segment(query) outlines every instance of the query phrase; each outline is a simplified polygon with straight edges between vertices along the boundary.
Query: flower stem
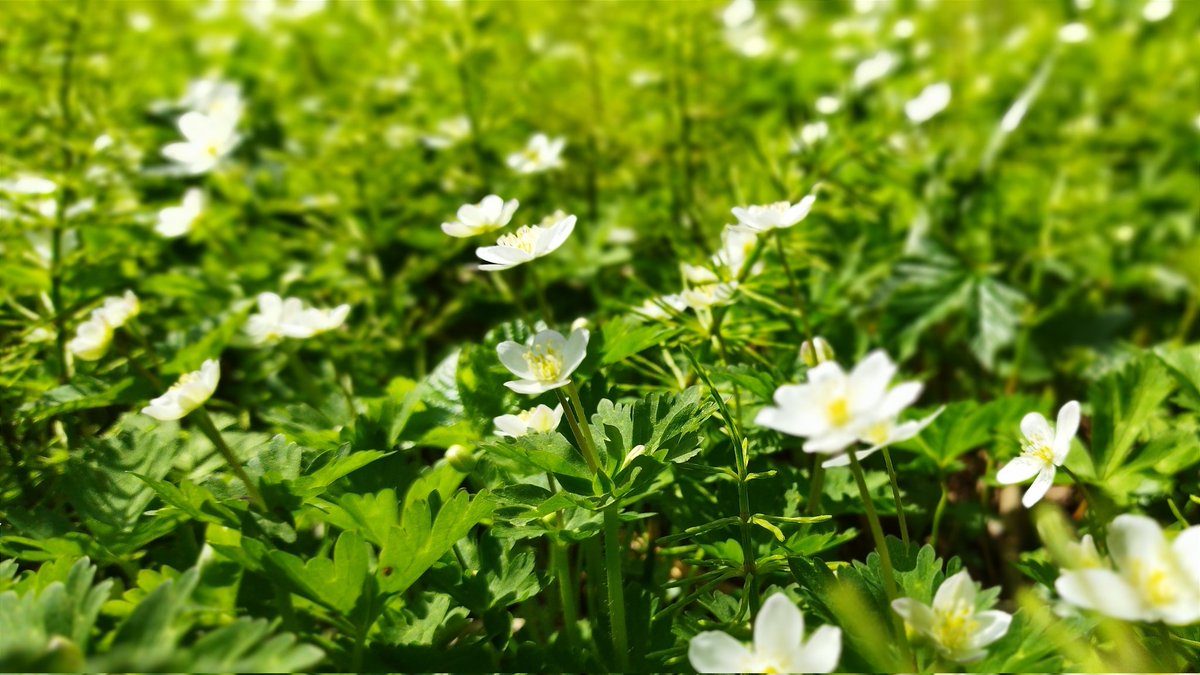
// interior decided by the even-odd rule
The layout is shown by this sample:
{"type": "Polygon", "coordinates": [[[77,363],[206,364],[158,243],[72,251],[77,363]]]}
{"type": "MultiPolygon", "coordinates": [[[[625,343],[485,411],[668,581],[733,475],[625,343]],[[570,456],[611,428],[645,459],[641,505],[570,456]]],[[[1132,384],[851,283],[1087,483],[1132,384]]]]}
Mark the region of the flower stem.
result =
{"type": "MultiPolygon", "coordinates": [[[[578,612],[576,600],[575,587],[571,582],[569,551],[568,545],[550,538],[549,549],[550,567],[558,588],[564,623],[564,634],[569,648],[577,648],[580,644],[578,629],[578,612]]],[[[562,509],[555,513],[557,526],[560,531],[565,529],[565,521],[562,509]]],[[[552,495],[558,491],[552,473],[547,473],[547,482],[552,495]]]]}
{"type": "Polygon", "coordinates": [[[811,473],[809,494],[804,513],[808,516],[816,515],[818,509],[820,504],[820,499],[823,489],[824,469],[820,455],[813,455],[814,460],[811,473]]]}
{"type": "Polygon", "coordinates": [[[803,325],[803,339],[812,340],[812,332],[807,309],[805,307],[798,285],[784,249],[782,241],[782,230],[775,229],[775,241],[782,266],[786,274],[796,310],[800,312],[803,325]]]}
{"type": "Polygon", "coordinates": [[[623,576],[619,533],[620,517],[620,503],[615,501],[603,511],[605,561],[611,630],[613,647],[616,663],[616,670],[622,672],[628,670],[628,644],[626,628],[623,576]]]}
{"type": "Polygon", "coordinates": [[[580,452],[593,474],[597,472],[598,466],[594,457],[585,447],[584,434],[579,425],[572,404],[567,397],[562,391],[562,387],[554,391],[558,397],[560,404],[563,408],[569,425],[579,447],[580,452]]]}
{"type": "Polygon", "coordinates": [[[568,381],[568,384],[564,387],[571,407],[575,414],[578,439],[584,453],[585,459],[594,473],[599,468],[598,456],[587,417],[582,406],[579,391],[574,381],[568,381]]]}
{"type": "Polygon", "coordinates": [[[267,512],[267,506],[257,487],[245,471],[241,464],[224,440],[221,434],[204,408],[199,406],[192,414],[200,428],[213,443],[236,475],[244,484],[248,495],[252,503],[263,511],[267,512]]]}
{"type": "Polygon", "coordinates": [[[891,487],[895,504],[903,543],[907,546],[909,542],[908,530],[899,488],[897,475],[890,457],[890,453],[888,447],[883,447],[882,452],[890,479],[891,487]]]}
{"type": "MultiPolygon", "coordinates": [[[[885,592],[889,605],[898,597],[891,558],[878,516],[868,489],[862,468],[853,449],[848,449],[847,453],[849,458],[852,471],[861,496],[880,560],[885,592]]],[[[906,662],[910,659],[908,647],[903,623],[898,614],[890,612],[898,641],[904,653],[906,662]]]]}
{"type": "Polygon", "coordinates": [[[945,478],[943,475],[940,481],[941,495],[935,509],[929,543],[933,546],[936,552],[938,546],[938,539],[942,520],[948,501],[948,486],[945,478]]]}
{"type": "Polygon", "coordinates": [[[553,325],[553,317],[547,302],[543,286],[535,264],[531,264],[527,266],[530,283],[534,288],[535,296],[543,321],[549,326],[553,325]]]}

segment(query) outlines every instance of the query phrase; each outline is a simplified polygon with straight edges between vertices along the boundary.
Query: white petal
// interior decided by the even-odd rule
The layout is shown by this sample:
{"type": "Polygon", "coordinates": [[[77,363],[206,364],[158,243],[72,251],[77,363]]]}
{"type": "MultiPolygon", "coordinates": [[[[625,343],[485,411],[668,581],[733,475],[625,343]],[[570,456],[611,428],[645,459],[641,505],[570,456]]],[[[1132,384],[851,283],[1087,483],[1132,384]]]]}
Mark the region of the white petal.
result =
{"type": "MultiPolygon", "coordinates": [[[[532,260],[533,256],[519,249],[506,246],[490,246],[476,248],[476,254],[479,258],[502,268],[511,267],[532,260]]],[[[481,264],[481,268],[488,268],[481,264]]]]}
{"type": "Polygon", "coordinates": [[[534,395],[543,393],[567,385],[567,380],[551,383],[544,383],[536,380],[526,379],[528,380],[510,381],[505,383],[505,386],[515,392],[528,395],[534,395]]]}
{"type": "Polygon", "coordinates": [[[528,429],[527,425],[516,415],[508,414],[495,417],[493,421],[496,435],[501,436],[516,437],[524,435],[528,429]]]}
{"type": "Polygon", "coordinates": [[[1028,440],[1048,444],[1052,442],[1053,438],[1053,433],[1046,419],[1040,413],[1032,412],[1024,416],[1020,424],[1021,431],[1028,440]]]}
{"type": "Polygon", "coordinates": [[[898,598],[892,602],[892,609],[917,631],[924,633],[931,631],[935,621],[935,616],[931,608],[911,598],[898,598]]]}
{"type": "Polygon", "coordinates": [[[1085,569],[1063,572],[1056,581],[1055,587],[1060,596],[1073,605],[1083,608],[1096,610],[1110,617],[1127,620],[1140,620],[1154,615],[1148,612],[1136,590],[1127,583],[1125,579],[1113,571],[1105,569],[1085,569]]]}
{"type": "Polygon", "coordinates": [[[564,364],[562,372],[563,377],[568,377],[575,371],[582,362],[586,356],[586,349],[589,339],[589,331],[586,329],[578,329],[571,332],[569,337],[566,341],[563,350],[563,354],[564,364]]]}
{"type": "Polygon", "coordinates": [[[1022,497],[1022,504],[1027,508],[1031,508],[1044,497],[1046,493],[1053,484],[1056,472],[1056,469],[1051,465],[1041,469],[1037,477],[1022,497]]]}
{"type": "Polygon", "coordinates": [[[753,649],[756,658],[777,664],[786,661],[789,655],[802,644],[804,631],[804,620],[801,611],[787,596],[777,593],[766,600],[754,622],[753,649]]]}
{"type": "Polygon", "coordinates": [[[163,405],[152,402],[144,408],[140,412],[161,421],[168,421],[180,419],[183,415],[182,411],[177,406],[163,405]]]}
{"type": "Polygon", "coordinates": [[[201,113],[193,111],[189,111],[180,117],[178,121],[178,127],[183,136],[191,142],[197,144],[202,144],[208,140],[212,134],[213,125],[210,119],[205,115],[201,113]]]}
{"type": "Polygon", "coordinates": [[[878,409],[889,384],[897,369],[885,352],[881,350],[875,350],[854,368],[849,376],[848,391],[851,408],[856,412],[874,411],[878,409]]]}
{"type": "MultiPolygon", "coordinates": [[[[850,458],[848,452],[836,456],[822,463],[822,468],[832,468],[850,466],[850,458]]],[[[883,446],[879,446],[860,450],[855,450],[855,456],[861,463],[868,457],[879,451],[883,446]]]]}
{"type": "Polygon", "coordinates": [[[525,379],[532,379],[533,376],[529,369],[529,365],[524,356],[527,350],[524,346],[512,341],[506,341],[501,343],[497,347],[497,354],[502,364],[511,372],[518,377],[525,379]]]}
{"type": "Polygon", "coordinates": [[[1054,460],[1056,465],[1061,465],[1065,460],[1077,431],[1080,420],[1080,407],[1078,401],[1070,401],[1060,409],[1057,419],[1054,446],[1054,460]]]}
{"type": "Polygon", "coordinates": [[[1002,484],[1012,484],[1024,482],[1040,472],[1047,465],[1040,460],[1027,455],[1022,455],[1012,460],[999,470],[996,475],[997,481],[1002,484]]]}
{"type": "Polygon", "coordinates": [[[879,411],[879,417],[894,417],[898,415],[918,398],[923,388],[922,382],[909,381],[899,384],[887,391],[879,411]]]}
{"type": "Polygon", "coordinates": [[[1168,546],[1160,525],[1154,520],[1145,516],[1124,514],[1116,517],[1110,527],[1108,541],[1109,553],[1119,569],[1127,572],[1139,559],[1148,558],[1155,561],[1168,552],[1168,546]]]}
{"type": "Polygon", "coordinates": [[[460,222],[444,222],[441,226],[442,231],[446,234],[453,237],[464,238],[470,237],[480,233],[478,228],[464,224],[460,222]]]}
{"type": "Polygon", "coordinates": [[[842,634],[839,627],[828,625],[824,625],[816,629],[804,645],[798,654],[797,663],[792,664],[792,672],[815,673],[829,673],[834,671],[839,660],[842,646],[842,634]]]}
{"type": "Polygon", "coordinates": [[[1172,552],[1179,564],[1191,579],[1193,585],[1200,591],[1200,526],[1193,526],[1186,529],[1175,538],[1171,545],[1172,552]]]}
{"type": "Polygon", "coordinates": [[[1012,620],[1012,615],[998,610],[989,610],[977,613],[973,616],[978,624],[975,632],[970,639],[969,646],[974,649],[982,648],[1002,638],[1007,632],[1012,620]]]}
{"type": "Polygon", "coordinates": [[[745,646],[724,632],[716,631],[708,631],[696,635],[689,641],[688,656],[692,667],[699,673],[729,673],[746,672],[753,667],[753,656],[745,646]]]}
{"type": "Polygon", "coordinates": [[[937,608],[950,608],[961,602],[969,607],[974,605],[976,593],[975,583],[971,578],[968,571],[965,569],[946,579],[938,589],[934,597],[932,607],[937,608]]]}
{"type": "Polygon", "coordinates": [[[557,223],[543,233],[536,244],[535,253],[536,258],[552,252],[561,246],[573,231],[576,223],[576,216],[570,215],[557,223]]]}
{"type": "Polygon", "coordinates": [[[822,453],[827,454],[841,451],[858,442],[858,429],[837,429],[821,435],[811,437],[803,447],[803,451],[811,453],[822,453]]]}

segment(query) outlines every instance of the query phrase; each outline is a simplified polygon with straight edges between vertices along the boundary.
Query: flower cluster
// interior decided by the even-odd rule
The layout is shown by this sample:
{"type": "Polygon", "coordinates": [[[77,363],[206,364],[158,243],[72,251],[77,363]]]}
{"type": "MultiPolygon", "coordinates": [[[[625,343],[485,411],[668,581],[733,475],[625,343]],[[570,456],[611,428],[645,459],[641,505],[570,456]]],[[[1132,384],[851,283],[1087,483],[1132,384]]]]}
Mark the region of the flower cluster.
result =
{"type": "Polygon", "coordinates": [[[304,339],[336,329],[343,324],[350,311],[349,304],[343,304],[331,309],[307,308],[299,298],[283,298],[277,294],[269,292],[259,293],[256,300],[258,311],[247,319],[246,331],[253,343],[261,345],[275,343],[284,338],[304,339]]]}
{"type": "Polygon", "coordinates": [[[127,291],[122,295],[105,298],[101,306],[93,311],[88,319],[78,326],[76,336],[67,344],[68,348],[77,358],[87,361],[97,361],[106,354],[111,344],[115,331],[140,312],[140,301],[132,291],[127,291]]]}

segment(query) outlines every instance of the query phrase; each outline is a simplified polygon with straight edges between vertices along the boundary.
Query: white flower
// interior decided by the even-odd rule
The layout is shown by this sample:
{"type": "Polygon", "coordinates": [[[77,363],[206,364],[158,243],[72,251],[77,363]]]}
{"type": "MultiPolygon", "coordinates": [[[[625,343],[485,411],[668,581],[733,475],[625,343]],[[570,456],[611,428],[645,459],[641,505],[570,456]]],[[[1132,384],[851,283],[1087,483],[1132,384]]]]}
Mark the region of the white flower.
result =
{"type": "Polygon", "coordinates": [[[1080,43],[1087,40],[1090,34],[1089,28],[1085,24],[1078,22],[1063,25],[1058,32],[1058,39],[1063,42],[1071,44],[1080,43]]]}
{"type": "Polygon", "coordinates": [[[88,319],[79,325],[76,335],[66,346],[79,360],[94,361],[103,357],[107,352],[113,338],[114,331],[123,325],[140,311],[140,303],[136,295],[131,290],[120,296],[113,296],[106,298],[101,306],[93,311],[88,319]]]}
{"type": "Polygon", "coordinates": [[[211,359],[204,362],[200,370],[185,374],[161,396],[152,400],[141,412],[162,421],[176,420],[185,416],[200,406],[210,398],[215,391],[220,377],[220,369],[218,360],[211,359]]]}
{"type": "Polygon", "coordinates": [[[202,113],[216,120],[222,120],[231,126],[236,124],[245,107],[240,87],[237,83],[213,78],[202,78],[189,82],[186,92],[179,102],[182,107],[202,113]]]}
{"type": "Polygon", "coordinates": [[[575,215],[563,216],[559,213],[548,218],[538,225],[527,225],[520,228],[515,232],[501,235],[494,246],[476,248],[476,255],[486,262],[478,267],[482,270],[504,270],[549,254],[561,246],[574,229],[576,219],[575,215]],[[546,222],[556,218],[551,224],[546,222]]]}
{"type": "Polygon", "coordinates": [[[509,340],[498,345],[497,352],[503,365],[520,379],[504,383],[513,391],[524,394],[539,394],[567,385],[571,375],[585,359],[589,333],[586,329],[572,330],[568,338],[553,330],[544,330],[536,334],[527,346],[509,340]]]}
{"type": "Polygon", "coordinates": [[[822,120],[806,124],[802,126],[797,137],[793,139],[790,150],[797,153],[813,148],[828,136],[829,130],[828,123],[822,120]]]}
{"type": "Polygon", "coordinates": [[[107,352],[113,336],[113,329],[100,317],[94,315],[78,326],[76,336],[68,342],[67,348],[78,358],[87,361],[94,361],[103,357],[107,352]]]}
{"type": "Polygon", "coordinates": [[[1200,526],[1188,527],[1169,543],[1157,522],[1144,516],[1122,515],[1115,518],[1109,528],[1108,549],[1117,569],[1095,568],[1079,569],[1062,572],[1055,584],[1057,592],[1071,604],[1123,620],[1155,622],[1160,621],[1173,625],[1185,625],[1200,622],[1200,526]]]}
{"type": "Polygon", "coordinates": [[[859,63],[856,67],[853,77],[855,87],[859,89],[865,88],[872,83],[888,74],[896,66],[897,58],[891,52],[883,51],[859,63]]]}
{"type": "Polygon", "coordinates": [[[919,95],[905,104],[905,113],[909,120],[915,124],[924,123],[938,114],[947,107],[951,99],[951,89],[949,83],[941,82],[926,86],[919,95]]]}
{"type": "Polygon", "coordinates": [[[912,37],[915,32],[915,23],[910,19],[905,18],[897,21],[893,27],[893,36],[899,39],[907,39],[912,37]]]}
{"type": "Polygon", "coordinates": [[[422,136],[421,140],[429,147],[436,150],[446,149],[455,145],[468,137],[471,132],[471,126],[469,118],[465,116],[458,116],[438,122],[435,133],[422,136]]]}
{"type": "Polygon", "coordinates": [[[516,414],[502,415],[494,418],[495,432],[498,436],[515,438],[531,433],[547,433],[555,431],[559,426],[563,413],[563,409],[561,404],[552,409],[542,404],[516,414]]]}
{"type": "MultiPolygon", "coordinates": [[[[736,280],[742,277],[743,268],[757,245],[757,233],[753,231],[734,226],[727,225],[722,232],[722,243],[721,247],[712,258],[714,264],[725,269],[730,279],[736,280]]],[[[748,273],[752,275],[757,274],[763,266],[760,261],[748,273]]]]}
{"type": "Polygon", "coordinates": [[[179,164],[184,171],[194,174],[205,173],[213,169],[238,145],[240,138],[235,129],[236,120],[211,117],[203,113],[191,111],[180,117],[178,124],[185,141],[170,144],[163,148],[162,153],[165,157],[179,164]]]}
{"type": "Polygon", "coordinates": [[[726,27],[735,27],[751,21],[754,17],[755,13],[755,4],[753,0],[733,0],[721,13],[722,21],[726,27]]]}
{"type": "Polygon", "coordinates": [[[516,199],[506,201],[496,195],[489,195],[477,204],[465,204],[457,210],[457,221],[441,223],[442,230],[448,235],[455,237],[469,237],[489,232],[503,227],[509,223],[519,203],[516,199]]]}
{"type": "Polygon", "coordinates": [[[836,97],[829,95],[825,95],[817,98],[814,105],[817,112],[823,115],[830,115],[835,113],[841,108],[841,101],[836,97]]]}
{"type": "Polygon", "coordinates": [[[813,193],[806,196],[795,204],[784,201],[777,202],[765,205],[757,205],[746,207],[736,207],[731,210],[739,222],[739,227],[755,232],[764,232],[774,229],[782,229],[791,227],[808,217],[817,196],[813,193]]]}
{"type": "Polygon", "coordinates": [[[167,207],[159,211],[154,230],[163,237],[173,238],[182,236],[188,233],[203,213],[206,201],[204,193],[200,188],[189,188],[184,195],[180,205],[167,207]]]}
{"type": "Polygon", "coordinates": [[[519,173],[526,174],[542,172],[562,166],[561,154],[565,145],[565,139],[560,137],[552,139],[540,132],[531,137],[524,151],[510,154],[507,159],[507,165],[519,173]]]}
{"type": "Polygon", "coordinates": [[[688,306],[681,294],[669,294],[646,300],[643,305],[634,309],[634,311],[650,319],[664,319],[676,314],[682,313],[688,306]]]}
{"type": "Polygon", "coordinates": [[[57,189],[57,184],[53,181],[42,177],[30,175],[21,175],[14,178],[0,181],[0,190],[11,194],[32,195],[44,195],[54,193],[57,189]]]}
{"type": "Polygon", "coordinates": [[[821,626],[805,641],[804,615],[784,594],[775,594],[765,601],[754,623],[753,644],[748,646],[722,631],[708,631],[697,634],[689,641],[688,656],[692,667],[701,673],[830,673],[836,667],[840,656],[842,636],[839,627],[829,625],[821,626]]]}
{"type": "Polygon", "coordinates": [[[1067,456],[1080,421],[1080,408],[1077,401],[1069,401],[1059,410],[1056,429],[1051,426],[1041,414],[1034,412],[1025,415],[1020,424],[1025,439],[1022,443],[1022,454],[1002,468],[997,474],[997,481],[1003,484],[1019,483],[1037,475],[1036,479],[1022,499],[1024,505],[1029,509],[1042,498],[1053,483],[1057,467],[1062,465],[1067,456]]]}
{"type": "Polygon", "coordinates": [[[275,342],[283,338],[305,339],[340,327],[344,322],[350,310],[350,305],[343,304],[331,309],[307,308],[299,298],[281,298],[277,293],[265,292],[257,296],[258,313],[248,317],[246,331],[254,343],[262,345],[275,342]]]}
{"type": "Polygon", "coordinates": [[[870,354],[847,375],[837,362],[827,361],[809,370],[807,384],[780,386],[774,394],[775,405],[762,409],[756,417],[755,423],[783,433],[808,439],[803,448],[807,453],[838,454],[860,440],[880,422],[893,419],[919,396],[922,386],[919,382],[904,382],[889,389],[897,368],[884,351],[876,350],[870,354]]]}
{"type": "Polygon", "coordinates": [[[1066,562],[1064,566],[1073,569],[1082,569],[1103,568],[1107,566],[1096,546],[1092,535],[1087,534],[1082,536],[1079,542],[1065,542],[1066,562]]]}
{"type": "MultiPolygon", "coordinates": [[[[930,415],[919,420],[910,420],[902,423],[898,421],[898,407],[902,409],[908,404],[900,394],[894,394],[889,402],[886,398],[884,406],[880,411],[881,415],[897,411],[890,417],[886,417],[866,427],[858,440],[870,444],[867,448],[856,451],[856,458],[862,460],[885,447],[911,439],[921,432],[940,415],[944,408],[940,408],[930,415]]],[[[848,454],[840,454],[822,463],[823,468],[847,466],[851,463],[848,454]]],[[[905,383],[917,385],[913,397],[920,391],[920,385],[916,383],[905,383]]],[[[899,386],[892,391],[900,390],[899,386]]]]}
{"type": "Polygon", "coordinates": [[[688,288],[681,292],[680,297],[686,306],[698,312],[720,305],[728,303],[733,296],[737,288],[737,282],[728,282],[724,283],[709,283],[688,288]]]}
{"type": "Polygon", "coordinates": [[[964,570],[945,580],[936,592],[931,608],[910,598],[900,598],[892,601],[892,608],[914,629],[930,638],[939,652],[957,663],[972,663],[986,656],[986,647],[1005,635],[1013,618],[1010,614],[997,610],[978,611],[976,607],[976,587],[968,572],[964,570]]]}
{"type": "Polygon", "coordinates": [[[1173,12],[1174,6],[1173,0],[1151,0],[1143,7],[1142,16],[1147,22],[1157,22],[1166,18],[1173,12]]]}

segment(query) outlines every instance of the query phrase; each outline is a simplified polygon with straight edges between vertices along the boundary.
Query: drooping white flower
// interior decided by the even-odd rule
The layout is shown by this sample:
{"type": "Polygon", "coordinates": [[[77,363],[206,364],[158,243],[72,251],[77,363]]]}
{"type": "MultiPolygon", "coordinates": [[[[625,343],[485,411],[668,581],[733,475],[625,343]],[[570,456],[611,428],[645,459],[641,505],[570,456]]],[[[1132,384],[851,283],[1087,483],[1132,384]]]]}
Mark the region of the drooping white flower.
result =
{"type": "Polygon", "coordinates": [[[517,414],[506,414],[494,418],[495,432],[498,436],[515,438],[531,433],[547,433],[557,430],[564,412],[561,404],[552,409],[542,403],[535,407],[525,410],[517,414]]]}
{"type": "Polygon", "coordinates": [[[237,147],[240,137],[235,129],[236,119],[217,118],[195,111],[190,111],[181,116],[177,123],[185,141],[172,143],[163,148],[162,153],[165,157],[179,164],[183,171],[193,174],[201,174],[211,171],[229,154],[237,147]]]}
{"type": "Polygon", "coordinates": [[[520,202],[515,199],[506,201],[496,195],[489,195],[476,204],[465,204],[457,210],[457,221],[441,223],[442,230],[448,235],[455,237],[468,237],[490,232],[503,227],[509,223],[520,202]]]}
{"type": "Polygon", "coordinates": [[[509,155],[507,159],[507,165],[519,173],[526,174],[537,173],[559,168],[563,165],[561,154],[565,146],[565,139],[560,137],[552,139],[542,133],[538,133],[532,136],[524,150],[509,155]]]}
{"type": "Polygon", "coordinates": [[[774,229],[783,229],[792,227],[806,218],[811,211],[817,195],[813,193],[806,196],[794,204],[786,201],[782,201],[764,205],[756,205],[745,207],[736,207],[731,210],[739,222],[738,227],[755,232],[765,232],[774,229]]]}
{"type": "Polygon", "coordinates": [[[859,89],[864,88],[888,74],[895,66],[898,60],[895,55],[887,51],[883,51],[861,62],[856,66],[853,77],[854,86],[859,89]]]}
{"type": "Polygon", "coordinates": [[[90,361],[95,361],[103,357],[109,349],[113,335],[113,330],[101,317],[93,316],[78,326],[76,334],[67,344],[69,351],[81,360],[90,361]]]}
{"type": "Polygon", "coordinates": [[[285,338],[305,339],[340,327],[344,322],[350,310],[349,304],[343,304],[331,309],[307,308],[299,298],[282,298],[277,294],[270,292],[259,293],[256,299],[258,312],[247,319],[246,332],[254,343],[261,345],[273,343],[285,338]]]}
{"type": "Polygon", "coordinates": [[[894,387],[888,387],[898,368],[881,349],[870,354],[848,374],[834,361],[823,362],[808,371],[808,382],[797,385],[784,385],[775,390],[774,405],[763,408],[756,417],[755,423],[789,435],[808,438],[802,449],[808,453],[840,454],[848,447],[866,438],[868,432],[881,422],[894,419],[919,396],[922,386],[919,382],[903,382],[894,387]]]}
{"type": "Polygon", "coordinates": [[[1188,527],[1169,543],[1157,521],[1144,516],[1124,514],[1115,518],[1109,528],[1108,548],[1116,570],[1096,567],[1064,571],[1056,581],[1055,588],[1066,601],[1079,607],[1097,611],[1107,616],[1130,621],[1163,622],[1172,625],[1189,625],[1200,621],[1200,526],[1188,527]]]}
{"type": "Polygon", "coordinates": [[[130,290],[121,296],[112,296],[105,299],[100,307],[92,311],[90,317],[78,326],[75,337],[67,343],[67,347],[77,358],[87,361],[96,361],[103,357],[110,347],[114,332],[140,311],[140,303],[136,295],[130,290]]]}
{"type": "Polygon", "coordinates": [[[951,89],[949,83],[941,82],[926,86],[919,95],[905,104],[905,113],[909,120],[915,124],[922,124],[935,116],[945,109],[951,100],[951,89]]]}
{"type": "Polygon", "coordinates": [[[963,664],[978,661],[986,655],[986,647],[1005,635],[1013,617],[1009,614],[998,610],[979,611],[976,606],[976,587],[968,572],[964,570],[944,580],[935,595],[931,607],[909,598],[898,598],[892,602],[892,607],[912,628],[930,638],[937,650],[950,660],[963,664]]]}
{"type": "Polygon", "coordinates": [[[482,270],[505,270],[552,253],[564,243],[573,230],[576,222],[576,217],[559,212],[544,220],[540,225],[524,225],[515,232],[501,235],[494,246],[476,248],[476,255],[486,262],[478,267],[482,270]]]}
{"type": "MultiPolygon", "coordinates": [[[[722,232],[722,246],[714,255],[712,259],[716,266],[724,269],[729,279],[736,280],[742,277],[743,269],[756,247],[758,242],[757,233],[734,225],[727,225],[722,232]]],[[[760,261],[751,269],[746,271],[751,276],[761,271],[763,266],[760,261]]]]}
{"type": "Polygon", "coordinates": [[[179,205],[167,207],[159,211],[154,229],[156,233],[168,238],[174,238],[186,235],[200,218],[205,208],[206,200],[203,190],[199,188],[189,188],[184,195],[182,201],[179,205]]]}
{"type": "Polygon", "coordinates": [[[775,594],[766,600],[754,622],[753,644],[747,646],[723,631],[707,631],[698,634],[689,641],[688,656],[692,667],[699,673],[829,673],[835,669],[840,658],[842,637],[840,628],[829,625],[821,626],[805,641],[804,617],[798,607],[783,594],[775,594]]]}
{"type": "Polygon", "coordinates": [[[503,365],[520,379],[504,383],[513,391],[524,394],[539,394],[567,385],[571,375],[585,359],[589,333],[586,329],[572,330],[567,338],[557,331],[545,329],[536,334],[527,346],[511,341],[505,341],[498,345],[497,352],[503,365]]]}
{"type": "Polygon", "coordinates": [[[220,378],[220,369],[218,360],[211,359],[204,362],[200,370],[186,373],[161,396],[152,400],[141,412],[162,421],[177,420],[185,416],[206,402],[214,393],[220,378]]]}
{"type": "Polygon", "coordinates": [[[1148,22],[1157,22],[1166,18],[1173,12],[1174,6],[1173,0],[1149,0],[1143,8],[1142,13],[1142,18],[1148,22]]]}
{"type": "Polygon", "coordinates": [[[1003,484],[1013,484],[1023,482],[1036,475],[1036,479],[1022,499],[1024,505],[1029,509],[1042,498],[1053,483],[1057,467],[1062,465],[1066,458],[1080,421],[1080,408],[1077,401],[1069,401],[1059,410],[1056,428],[1051,426],[1040,413],[1031,412],[1022,419],[1020,426],[1025,439],[1022,443],[1022,454],[1003,467],[997,474],[997,481],[1003,484]]]}

